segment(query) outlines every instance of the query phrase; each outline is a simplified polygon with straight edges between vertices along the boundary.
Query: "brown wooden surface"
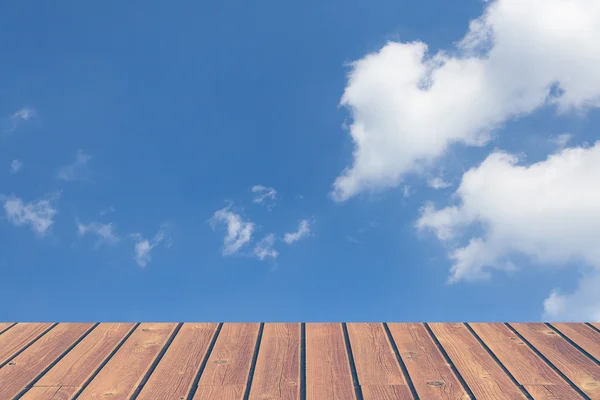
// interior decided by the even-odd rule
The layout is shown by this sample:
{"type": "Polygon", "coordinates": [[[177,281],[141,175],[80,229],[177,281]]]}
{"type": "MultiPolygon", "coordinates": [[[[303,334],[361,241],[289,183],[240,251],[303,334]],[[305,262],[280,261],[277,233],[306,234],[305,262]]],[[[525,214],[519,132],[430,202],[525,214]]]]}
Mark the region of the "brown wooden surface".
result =
{"type": "Polygon", "coordinates": [[[177,335],[161,361],[140,393],[138,400],[154,400],[187,398],[200,366],[206,355],[209,346],[219,324],[214,323],[201,323],[193,324],[184,324],[177,335]]]}
{"type": "Polygon", "coordinates": [[[585,324],[579,323],[553,323],[551,325],[583,349],[598,360],[600,360],[600,334],[585,324]]]}
{"type": "MultiPolygon", "coordinates": [[[[129,399],[136,392],[138,400],[158,399],[181,400],[194,393],[194,399],[243,399],[248,387],[250,400],[299,399],[304,391],[307,399],[355,399],[355,391],[351,367],[356,373],[360,391],[365,400],[412,399],[410,381],[421,399],[469,399],[459,376],[478,399],[523,399],[523,388],[535,399],[578,399],[582,390],[591,399],[600,399],[600,364],[593,358],[600,353],[600,332],[585,324],[540,323],[510,324],[430,324],[434,339],[424,324],[388,324],[391,339],[383,323],[347,323],[348,344],[340,323],[307,323],[303,349],[300,324],[266,323],[262,332],[258,354],[254,357],[261,324],[224,323],[217,335],[218,323],[178,324],[143,323],[136,327],[133,323],[78,324],[18,323],[0,335],[0,398],[9,400],[19,393],[26,400],[69,400],[79,393],[77,399],[129,399]],[[435,340],[449,356],[449,363],[435,340]],[[301,358],[304,353],[305,364],[302,370],[301,358]],[[252,382],[248,381],[254,363],[252,382]],[[396,357],[394,344],[402,361],[396,357]]],[[[0,330],[7,327],[10,323],[0,323],[0,330]]]]}
{"type": "Polygon", "coordinates": [[[525,398],[522,392],[502,370],[501,368],[462,323],[432,323],[430,327],[463,378],[477,399],[514,399],[525,398]]]}
{"type": "Polygon", "coordinates": [[[107,358],[110,354],[132,329],[135,324],[131,323],[103,323],[99,325],[37,382],[34,386],[47,387],[58,387],[62,386],[77,387],[81,387],[101,365],[107,358]]]}
{"type": "Polygon", "coordinates": [[[294,400],[300,398],[300,350],[301,326],[297,323],[274,323],[265,325],[251,387],[250,399],[279,399],[294,400]]]}
{"type": "Polygon", "coordinates": [[[112,400],[128,399],[134,392],[155,359],[178,324],[171,323],[142,323],[135,331],[82,393],[79,399],[103,399],[108,398],[112,400]]]}
{"type": "Polygon", "coordinates": [[[596,322],[598,323],[591,323],[591,325],[595,327],[595,328],[600,330],[600,322],[596,322]]]}
{"type": "Polygon", "coordinates": [[[15,324],[13,323],[0,323],[0,334],[1,334],[6,330],[13,325],[15,324]]]}
{"type": "Polygon", "coordinates": [[[542,323],[513,323],[512,326],[543,355],[577,386],[585,393],[593,399],[600,399],[600,367],[580,352],[554,331],[542,323]]]}
{"type": "Polygon", "coordinates": [[[392,335],[397,348],[405,364],[412,381],[419,396],[424,399],[430,398],[443,399],[469,399],[468,395],[455,375],[425,328],[423,324],[390,323],[388,326],[392,335]]]}
{"type": "MultiPolygon", "coordinates": [[[[235,386],[236,388],[230,393],[237,393],[237,387],[246,385],[257,340],[260,324],[256,323],[228,323],[223,325],[199,382],[199,386],[235,386]]],[[[203,399],[209,397],[203,397],[202,393],[222,393],[223,389],[214,389],[211,391],[203,388],[203,390],[198,390],[193,399],[203,399]]]]}
{"type": "Polygon", "coordinates": [[[13,359],[6,365],[0,369],[0,399],[11,399],[24,390],[27,386],[77,341],[81,337],[95,325],[88,323],[79,323],[73,324],[61,323],[39,339],[23,352],[13,359]]]}
{"type": "Polygon", "coordinates": [[[306,391],[307,399],[337,399],[346,400],[355,398],[355,394],[341,323],[306,323],[306,391]]]}
{"type": "Polygon", "coordinates": [[[49,323],[19,323],[0,336],[0,365],[3,364],[11,358],[20,350],[32,342],[47,330],[52,327],[53,324],[49,323]]]}

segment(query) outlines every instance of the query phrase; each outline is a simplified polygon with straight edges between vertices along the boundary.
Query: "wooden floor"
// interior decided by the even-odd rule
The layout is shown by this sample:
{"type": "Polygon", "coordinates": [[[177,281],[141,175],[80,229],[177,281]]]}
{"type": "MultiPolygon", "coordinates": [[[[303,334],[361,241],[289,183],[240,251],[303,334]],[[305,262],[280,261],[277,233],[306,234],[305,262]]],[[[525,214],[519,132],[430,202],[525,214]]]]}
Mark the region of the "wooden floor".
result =
{"type": "Polygon", "coordinates": [[[600,323],[556,324],[531,323],[492,324],[486,323],[432,323],[428,324],[380,323],[313,323],[301,324],[265,323],[99,323],[0,323],[0,399],[154,399],[158,400],[217,399],[398,399],[600,399],[600,323]]]}

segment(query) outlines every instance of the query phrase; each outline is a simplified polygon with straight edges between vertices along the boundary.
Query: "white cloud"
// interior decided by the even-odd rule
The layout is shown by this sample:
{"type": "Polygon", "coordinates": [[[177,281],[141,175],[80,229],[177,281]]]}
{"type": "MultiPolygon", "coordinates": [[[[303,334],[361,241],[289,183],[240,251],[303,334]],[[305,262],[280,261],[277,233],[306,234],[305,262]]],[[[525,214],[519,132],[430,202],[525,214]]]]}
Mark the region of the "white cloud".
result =
{"type": "Polygon", "coordinates": [[[299,224],[298,231],[290,233],[286,233],[283,238],[283,241],[288,244],[291,244],[309,235],[310,233],[310,224],[308,220],[302,220],[299,224]]]}
{"type": "Polygon", "coordinates": [[[507,121],[529,114],[545,105],[556,105],[559,112],[600,106],[600,3],[596,0],[496,0],[489,3],[484,14],[470,24],[469,31],[452,52],[440,52],[428,57],[426,44],[420,42],[400,43],[390,42],[379,51],[368,55],[354,63],[341,101],[351,112],[353,120],[349,130],[355,147],[353,164],[336,179],[332,194],[334,200],[343,201],[363,191],[397,186],[406,173],[422,170],[444,154],[450,144],[480,145],[489,140],[491,133],[507,121]]]}
{"type": "Polygon", "coordinates": [[[403,188],[403,197],[406,198],[410,197],[413,193],[412,189],[411,191],[411,186],[407,185],[404,185],[403,188]]]}
{"type": "Polygon", "coordinates": [[[87,225],[79,222],[77,224],[77,229],[79,236],[84,236],[88,234],[93,234],[97,236],[98,240],[96,243],[96,247],[99,247],[103,244],[112,245],[116,244],[119,240],[119,238],[114,231],[114,225],[111,223],[104,224],[99,222],[91,222],[87,225]]]}
{"type": "Polygon", "coordinates": [[[558,149],[563,149],[568,143],[572,138],[572,134],[561,134],[559,135],[553,139],[553,141],[556,145],[558,149]]]}
{"type": "Polygon", "coordinates": [[[578,287],[575,291],[569,294],[563,294],[558,290],[554,290],[544,302],[544,312],[543,319],[548,320],[573,321],[600,321],[600,273],[597,272],[589,276],[586,276],[580,280],[578,287]]]}
{"type": "Polygon", "coordinates": [[[86,171],[86,167],[87,163],[91,160],[91,156],[87,154],[82,150],[78,148],[75,158],[74,162],[61,168],[57,174],[56,178],[61,180],[70,181],[85,180],[87,176],[86,171]]]}
{"type": "Polygon", "coordinates": [[[2,201],[5,213],[8,220],[16,226],[30,225],[33,231],[40,236],[45,235],[52,225],[54,221],[54,216],[58,213],[53,204],[54,200],[58,197],[58,194],[52,194],[46,198],[26,203],[20,198],[13,196],[4,196],[0,195],[0,201],[2,201]]]}
{"type": "Polygon", "coordinates": [[[452,185],[441,178],[439,177],[435,177],[437,178],[433,178],[428,181],[428,186],[434,189],[438,190],[450,187],[452,185]]]}
{"type": "Polygon", "coordinates": [[[251,192],[255,194],[253,202],[259,204],[264,204],[268,209],[272,209],[274,207],[276,200],[277,191],[273,188],[260,185],[256,185],[251,188],[251,192]]]}
{"type": "Polygon", "coordinates": [[[146,239],[139,233],[132,235],[136,240],[135,247],[135,254],[134,258],[137,264],[141,267],[146,267],[151,260],[151,251],[161,243],[166,237],[166,226],[164,223],[159,230],[152,239],[146,239]]]}
{"type": "Polygon", "coordinates": [[[16,159],[12,161],[10,167],[10,172],[13,174],[15,174],[19,172],[23,165],[24,164],[20,161],[16,159]]]}
{"type": "Polygon", "coordinates": [[[257,243],[254,249],[254,254],[258,259],[263,260],[267,258],[272,258],[274,259],[278,257],[279,253],[275,250],[273,248],[275,241],[275,235],[271,233],[266,236],[257,243]]]}
{"type": "MultiPolygon", "coordinates": [[[[513,255],[519,254],[528,256],[534,263],[542,266],[553,267],[572,263],[593,268],[600,274],[600,250],[597,239],[600,234],[600,141],[592,147],[569,148],[549,156],[546,160],[527,166],[520,165],[516,156],[500,152],[493,153],[480,165],[466,172],[455,194],[460,204],[437,210],[430,203],[425,206],[417,223],[419,229],[430,229],[451,248],[450,257],[453,261],[450,282],[488,278],[492,269],[515,269],[510,260],[513,255]],[[481,234],[472,234],[474,227],[481,234]],[[461,247],[456,244],[469,242],[461,247]]],[[[582,296],[574,294],[569,297],[553,297],[550,301],[550,308],[559,301],[579,301],[582,296]]],[[[588,287],[584,284],[582,290],[588,287]]]]}
{"type": "Polygon", "coordinates": [[[225,224],[227,228],[227,232],[224,238],[223,255],[232,255],[236,253],[244,246],[250,242],[255,226],[252,222],[243,220],[241,216],[231,211],[229,207],[226,207],[214,213],[210,220],[213,230],[219,224],[225,224]]]}
{"type": "Polygon", "coordinates": [[[25,107],[13,113],[8,119],[9,126],[5,129],[5,132],[10,133],[14,132],[18,128],[21,123],[37,118],[37,112],[33,108],[25,107]]]}

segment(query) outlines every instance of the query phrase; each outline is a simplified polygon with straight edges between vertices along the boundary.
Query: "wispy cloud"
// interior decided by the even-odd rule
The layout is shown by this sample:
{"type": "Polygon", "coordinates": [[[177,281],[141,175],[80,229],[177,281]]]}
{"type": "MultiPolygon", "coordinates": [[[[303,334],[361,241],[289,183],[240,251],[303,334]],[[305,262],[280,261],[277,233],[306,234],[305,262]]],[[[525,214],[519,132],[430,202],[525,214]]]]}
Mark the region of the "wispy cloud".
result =
{"type": "Polygon", "coordinates": [[[57,174],[56,178],[61,180],[70,181],[85,180],[87,177],[86,164],[91,160],[91,156],[79,148],[76,153],[74,162],[62,167],[57,174]]]}
{"type": "Polygon", "coordinates": [[[310,222],[307,220],[302,220],[299,224],[297,232],[287,233],[283,236],[283,241],[288,244],[291,244],[309,235],[310,233],[310,222]]]}
{"type": "Polygon", "coordinates": [[[102,216],[104,216],[108,214],[116,211],[114,207],[112,206],[109,207],[101,211],[100,214],[102,216]]]}
{"type": "Polygon", "coordinates": [[[433,178],[428,181],[428,186],[432,188],[437,190],[447,188],[451,186],[451,184],[445,181],[441,178],[439,177],[435,177],[437,178],[433,178]]]}
{"type": "Polygon", "coordinates": [[[256,185],[251,188],[251,190],[255,195],[253,202],[258,204],[262,204],[269,209],[271,209],[275,206],[276,200],[277,192],[274,188],[270,187],[266,187],[261,185],[256,185]]]}
{"type": "Polygon", "coordinates": [[[134,258],[137,264],[141,267],[146,267],[151,260],[151,254],[152,250],[158,246],[162,242],[166,239],[166,233],[167,225],[163,224],[153,238],[149,239],[144,238],[141,234],[137,233],[132,235],[136,240],[135,247],[135,254],[134,258]]]}
{"type": "Polygon", "coordinates": [[[25,107],[20,109],[8,117],[8,127],[4,128],[4,132],[8,133],[12,133],[18,128],[21,123],[37,118],[37,112],[33,108],[29,107],[25,107]]]}
{"type": "Polygon", "coordinates": [[[257,243],[254,249],[254,254],[258,259],[263,260],[270,258],[274,259],[278,257],[279,253],[273,248],[276,240],[275,236],[272,232],[262,239],[257,243]]]}
{"type": "Polygon", "coordinates": [[[23,165],[24,164],[20,161],[16,159],[12,161],[10,167],[10,172],[13,174],[15,174],[19,172],[23,165]]]}
{"type": "Polygon", "coordinates": [[[569,142],[572,138],[572,134],[560,134],[552,139],[552,142],[556,145],[559,150],[562,150],[569,142]]]}
{"type": "Polygon", "coordinates": [[[102,246],[103,244],[112,245],[116,244],[120,240],[114,230],[114,225],[111,223],[104,224],[99,222],[92,222],[85,224],[78,222],[77,225],[78,236],[84,236],[90,234],[97,236],[96,248],[102,246]]]}
{"type": "Polygon", "coordinates": [[[27,203],[15,196],[4,196],[0,195],[0,201],[2,201],[5,213],[8,220],[16,226],[30,225],[33,231],[40,236],[44,236],[53,224],[57,211],[53,204],[59,195],[55,193],[47,196],[46,198],[37,200],[27,203]]]}
{"type": "Polygon", "coordinates": [[[413,193],[411,186],[407,185],[404,185],[403,188],[403,197],[406,198],[410,197],[413,193]]]}
{"type": "Polygon", "coordinates": [[[227,207],[215,212],[209,221],[214,230],[218,224],[223,224],[227,227],[227,232],[224,238],[223,255],[232,255],[238,252],[242,247],[250,242],[255,226],[251,221],[244,221],[240,215],[230,211],[230,207],[227,207]]]}

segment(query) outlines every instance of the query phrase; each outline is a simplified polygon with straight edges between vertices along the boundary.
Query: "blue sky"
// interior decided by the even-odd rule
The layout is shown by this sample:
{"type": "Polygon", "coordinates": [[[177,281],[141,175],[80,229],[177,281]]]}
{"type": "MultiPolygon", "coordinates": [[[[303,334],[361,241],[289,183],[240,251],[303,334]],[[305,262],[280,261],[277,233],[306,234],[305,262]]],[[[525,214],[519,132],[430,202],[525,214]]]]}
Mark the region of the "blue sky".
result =
{"type": "Polygon", "coordinates": [[[600,8],[594,0],[460,1],[306,1],[295,4],[267,0],[258,2],[104,2],[100,7],[73,1],[36,4],[27,1],[6,5],[0,16],[3,61],[0,66],[0,262],[1,320],[354,321],[456,321],[570,319],[600,319],[600,256],[592,239],[600,234],[600,145],[596,145],[600,120],[600,8]]]}

